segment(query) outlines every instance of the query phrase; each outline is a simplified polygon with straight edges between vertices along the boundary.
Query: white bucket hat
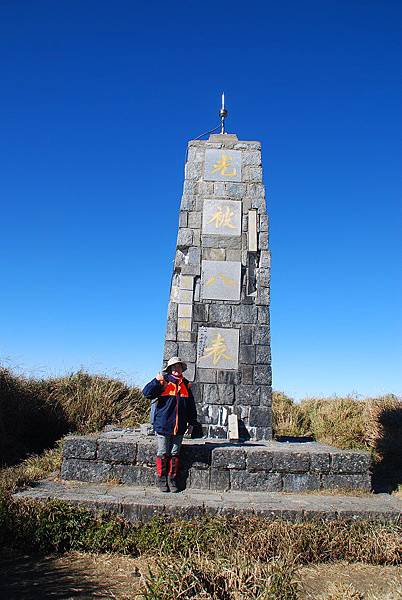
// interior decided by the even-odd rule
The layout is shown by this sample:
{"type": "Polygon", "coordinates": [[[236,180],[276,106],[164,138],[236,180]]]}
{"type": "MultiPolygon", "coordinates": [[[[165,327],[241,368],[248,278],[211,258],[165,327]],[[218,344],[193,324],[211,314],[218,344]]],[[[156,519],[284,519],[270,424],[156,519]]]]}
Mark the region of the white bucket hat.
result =
{"type": "Polygon", "coordinates": [[[174,356],[169,359],[169,360],[164,371],[165,373],[168,369],[168,368],[176,364],[181,364],[183,372],[187,369],[187,365],[181,358],[177,356],[174,356]]]}

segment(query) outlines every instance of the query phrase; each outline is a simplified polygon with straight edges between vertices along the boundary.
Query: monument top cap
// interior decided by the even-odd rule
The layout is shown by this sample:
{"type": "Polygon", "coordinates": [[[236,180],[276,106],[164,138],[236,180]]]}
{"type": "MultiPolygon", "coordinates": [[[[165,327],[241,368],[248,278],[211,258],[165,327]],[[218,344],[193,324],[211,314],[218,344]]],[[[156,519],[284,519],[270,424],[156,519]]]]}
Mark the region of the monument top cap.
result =
{"type": "Polygon", "coordinates": [[[215,142],[220,142],[224,141],[228,142],[233,141],[233,142],[238,141],[238,138],[236,134],[228,134],[224,133],[226,134],[211,134],[208,141],[215,142]]]}

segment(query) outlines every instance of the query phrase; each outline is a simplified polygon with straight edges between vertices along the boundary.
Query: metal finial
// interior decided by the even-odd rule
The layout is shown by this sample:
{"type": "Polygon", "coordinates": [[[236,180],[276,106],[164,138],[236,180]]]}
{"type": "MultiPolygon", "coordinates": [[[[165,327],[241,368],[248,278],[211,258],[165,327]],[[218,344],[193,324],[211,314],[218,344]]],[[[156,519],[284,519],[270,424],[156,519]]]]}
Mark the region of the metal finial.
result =
{"type": "Polygon", "coordinates": [[[221,134],[225,134],[225,118],[227,117],[228,113],[228,112],[225,107],[225,103],[224,92],[222,94],[222,104],[221,109],[219,113],[221,120],[221,134]]]}

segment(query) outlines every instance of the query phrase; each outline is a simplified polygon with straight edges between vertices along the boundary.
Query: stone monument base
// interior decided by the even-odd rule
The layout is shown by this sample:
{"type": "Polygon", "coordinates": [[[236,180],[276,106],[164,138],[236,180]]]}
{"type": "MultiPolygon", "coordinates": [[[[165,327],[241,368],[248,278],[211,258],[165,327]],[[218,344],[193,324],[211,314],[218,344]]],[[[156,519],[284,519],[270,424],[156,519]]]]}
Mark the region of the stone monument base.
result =
{"type": "MultiPolygon", "coordinates": [[[[225,441],[203,439],[190,441],[185,439],[181,450],[181,488],[220,491],[275,492],[298,492],[330,489],[371,490],[370,453],[360,451],[342,450],[314,442],[246,442],[242,444],[235,444],[225,441]]],[[[115,430],[87,436],[70,436],[65,439],[61,472],[61,479],[100,483],[114,482],[125,485],[147,487],[155,484],[155,473],[156,439],[132,430],[115,430]]]]}

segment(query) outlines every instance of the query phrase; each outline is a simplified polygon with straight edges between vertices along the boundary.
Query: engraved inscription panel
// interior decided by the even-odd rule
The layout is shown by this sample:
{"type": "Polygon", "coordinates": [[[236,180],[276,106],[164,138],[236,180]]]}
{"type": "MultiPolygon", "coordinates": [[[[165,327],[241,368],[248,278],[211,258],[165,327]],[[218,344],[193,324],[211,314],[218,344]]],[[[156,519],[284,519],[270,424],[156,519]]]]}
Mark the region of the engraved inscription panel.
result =
{"type": "Polygon", "coordinates": [[[223,236],[241,236],[241,224],[242,210],[240,201],[222,200],[205,200],[203,204],[203,223],[202,230],[203,234],[213,234],[223,236]]]}
{"type": "Polygon", "coordinates": [[[237,301],[240,300],[241,262],[227,261],[210,261],[206,260],[202,262],[201,289],[202,299],[231,300],[237,301]]]}
{"type": "Polygon", "coordinates": [[[242,154],[239,150],[215,149],[207,149],[205,153],[204,174],[204,180],[215,181],[231,181],[240,182],[241,180],[242,154]]]}
{"type": "Polygon", "coordinates": [[[234,370],[238,368],[239,333],[239,329],[216,328],[200,327],[198,332],[197,355],[197,366],[203,368],[225,370],[234,370]]]}

